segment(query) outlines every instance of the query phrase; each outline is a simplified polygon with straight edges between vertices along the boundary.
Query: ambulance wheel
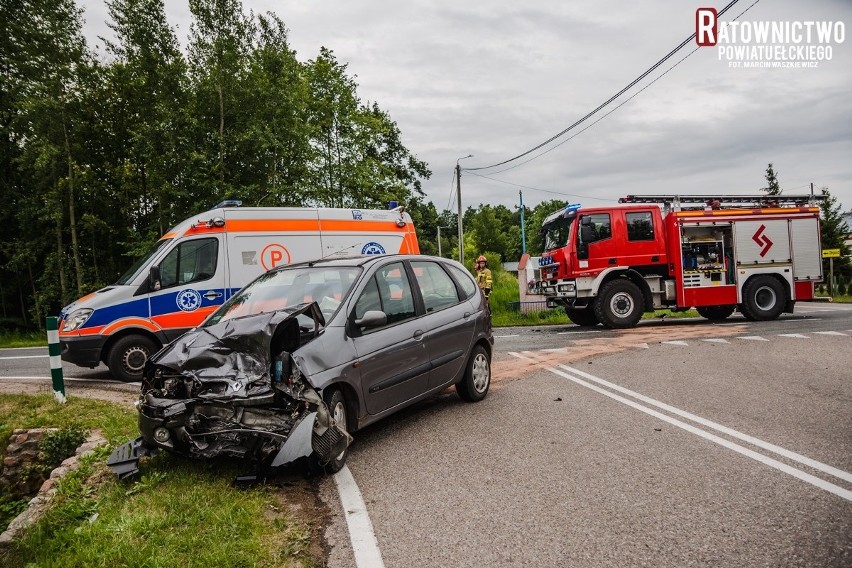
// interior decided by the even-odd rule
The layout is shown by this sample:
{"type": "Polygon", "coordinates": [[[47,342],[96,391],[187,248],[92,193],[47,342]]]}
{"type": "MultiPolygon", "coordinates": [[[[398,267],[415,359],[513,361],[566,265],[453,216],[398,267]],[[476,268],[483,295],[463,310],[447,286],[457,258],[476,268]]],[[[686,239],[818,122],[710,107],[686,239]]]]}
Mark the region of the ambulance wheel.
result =
{"type": "Polygon", "coordinates": [[[145,364],[152,354],[156,352],[158,348],[157,344],[150,338],[140,335],[128,335],[117,340],[112,346],[107,357],[106,363],[115,378],[127,382],[133,382],[141,380],[145,364]]]}
{"type": "Polygon", "coordinates": [[[588,307],[583,309],[576,309],[566,308],[565,311],[570,321],[575,324],[582,327],[590,327],[595,326],[600,323],[592,307],[588,307]]]}
{"type": "Polygon", "coordinates": [[[747,282],[743,290],[743,303],[739,306],[742,313],[745,318],[752,321],[762,321],[773,320],[779,317],[783,310],[786,302],[786,295],[783,284],[774,277],[764,275],[754,277],[747,282]]]}
{"type": "Polygon", "coordinates": [[[727,319],[735,311],[735,306],[704,306],[697,308],[699,315],[711,321],[721,321],[727,319]]]}
{"type": "Polygon", "coordinates": [[[598,297],[594,304],[594,312],[599,321],[606,327],[612,329],[634,327],[642,317],[644,303],[641,291],[633,282],[623,278],[619,278],[608,282],[601,287],[598,297]]]}

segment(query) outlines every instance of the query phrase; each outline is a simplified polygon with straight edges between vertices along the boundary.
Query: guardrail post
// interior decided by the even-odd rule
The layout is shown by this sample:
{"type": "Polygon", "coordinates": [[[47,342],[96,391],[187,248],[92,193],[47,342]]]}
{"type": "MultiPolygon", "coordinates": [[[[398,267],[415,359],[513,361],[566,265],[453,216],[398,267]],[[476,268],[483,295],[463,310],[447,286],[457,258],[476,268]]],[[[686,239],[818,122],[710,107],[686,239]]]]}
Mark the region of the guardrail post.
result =
{"type": "Polygon", "coordinates": [[[66,403],[65,389],[60,354],[60,349],[58,329],[58,317],[46,317],[47,334],[53,391],[55,399],[60,403],[66,403]]]}

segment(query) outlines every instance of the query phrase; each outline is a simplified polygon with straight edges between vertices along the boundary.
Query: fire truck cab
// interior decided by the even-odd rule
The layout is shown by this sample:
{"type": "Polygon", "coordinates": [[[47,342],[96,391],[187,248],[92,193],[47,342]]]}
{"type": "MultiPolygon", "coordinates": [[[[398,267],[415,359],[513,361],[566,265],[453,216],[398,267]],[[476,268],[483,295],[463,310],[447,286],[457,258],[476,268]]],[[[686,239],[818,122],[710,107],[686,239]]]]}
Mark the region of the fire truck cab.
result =
{"type": "Polygon", "coordinates": [[[749,320],[771,320],[786,312],[791,313],[796,301],[814,299],[814,283],[822,280],[819,210],[813,196],[633,196],[620,199],[621,206],[584,208],[577,204],[569,205],[546,218],[540,231],[545,242],[535,289],[546,297],[550,307],[563,306],[572,322],[582,326],[604,325],[609,328],[635,327],[644,312],[666,308],[679,311],[695,307],[704,318],[723,321],[737,309],[749,320]]]}

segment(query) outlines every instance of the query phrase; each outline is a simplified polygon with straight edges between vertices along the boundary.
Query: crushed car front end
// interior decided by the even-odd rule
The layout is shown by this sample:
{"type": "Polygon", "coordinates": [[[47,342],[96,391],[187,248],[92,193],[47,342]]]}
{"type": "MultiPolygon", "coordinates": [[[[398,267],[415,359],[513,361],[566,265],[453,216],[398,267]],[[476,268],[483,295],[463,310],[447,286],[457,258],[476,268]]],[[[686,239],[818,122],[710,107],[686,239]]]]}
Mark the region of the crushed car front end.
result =
{"type": "Polygon", "coordinates": [[[225,456],[239,459],[258,468],[281,466],[306,457],[321,468],[346,449],[351,440],[345,429],[336,425],[325,403],[301,370],[298,349],[321,333],[324,320],[317,304],[312,302],[287,309],[230,319],[189,332],[156,354],[147,365],[140,398],[137,404],[141,437],[116,449],[108,463],[121,478],[137,473],[139,457],[164,450],[192,458],[206,459],[225,456]]]}

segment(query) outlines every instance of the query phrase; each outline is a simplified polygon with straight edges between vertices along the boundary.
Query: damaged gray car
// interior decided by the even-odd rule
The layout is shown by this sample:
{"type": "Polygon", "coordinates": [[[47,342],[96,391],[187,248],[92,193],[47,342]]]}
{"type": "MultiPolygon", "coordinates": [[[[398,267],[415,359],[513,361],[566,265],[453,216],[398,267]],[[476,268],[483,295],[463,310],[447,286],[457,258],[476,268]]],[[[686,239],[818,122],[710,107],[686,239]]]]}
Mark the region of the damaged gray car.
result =
{"type": "Polygon", "coordinates": [[[199,326],[163,348],[147,363],[138,402],[140,437],[117,448],[107,462],[121,478],[137,473],[139,457],[165,450],[193,458],[237,457],[261,471],[303,460],[313,471],[335,472],[344,466],[353,431],[454,385],[461,398],[472,403],[484,399],[490,387],[493,340],[489,310],[475,282],[463,265],[447,259],[416,255],[385,255],[310,262],[269,271],[238,292],[199,326]]]}

